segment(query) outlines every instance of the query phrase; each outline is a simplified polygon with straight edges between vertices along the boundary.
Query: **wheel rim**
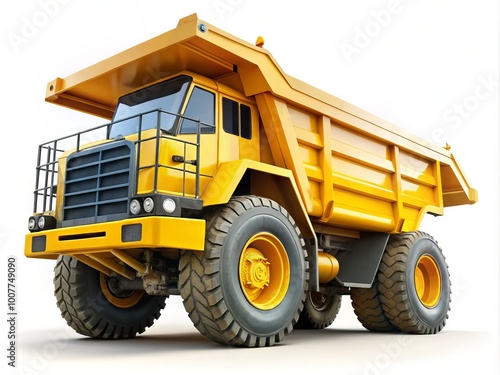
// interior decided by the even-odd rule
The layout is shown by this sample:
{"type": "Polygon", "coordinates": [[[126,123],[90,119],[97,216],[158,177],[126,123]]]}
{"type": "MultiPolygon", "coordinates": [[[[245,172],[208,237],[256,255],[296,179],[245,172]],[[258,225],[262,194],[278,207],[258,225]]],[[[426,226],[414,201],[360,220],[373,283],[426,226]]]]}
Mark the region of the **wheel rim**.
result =
{"type": "Polygon", "coordinates": [[[284,298],[288,289],[290,278],[290,264],[286,250],[280,240],[270,233],[259,233],[248,240],[244,247],[240,257],[239,266],[239,278],[241,287],[244,294],[249,303],[260,310],[269,310],[274,308],[280,304],[284,298]]]}
{"type": "Polygon", "coordinates": [[[422,255],[418,261],[415,270],[415,286],[418,298],[425,307],[430,308],[436,306],[439,301],[441,293],[441,276],[439,268],[435,260],[429,255],[422,255]]]}
{"type": "Polygon", "coordinates": [[[329,296],[319,292],[310,292],[309,297],[311,304],[314,308],[315,310],[320,311],[324,310],[327,306],[329,301],[329,296]]]}
{"type": "Polygon", "coordinates": [[[117,307],[122,308],[130,308],[136,305],[140,301],[144,294],[144,291],[126,291],[119,289],[116,283],[116,279],[110,278],[102,273],[100,275],[100,286],[104,296],[111,304],[117,307]]]}

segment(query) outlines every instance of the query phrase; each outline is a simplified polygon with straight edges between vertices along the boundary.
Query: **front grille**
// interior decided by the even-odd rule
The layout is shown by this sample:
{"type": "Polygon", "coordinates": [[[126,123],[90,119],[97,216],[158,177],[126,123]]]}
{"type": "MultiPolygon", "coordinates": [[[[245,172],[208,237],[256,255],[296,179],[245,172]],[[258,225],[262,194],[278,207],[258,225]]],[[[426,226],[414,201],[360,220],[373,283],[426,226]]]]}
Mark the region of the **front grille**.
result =
{"type": "Polygon", "coordinates": [[[63,213],[63,221],[89,223],[113,220],[127,216],[129,197],[131,193],[133,162],[133,143],[128,141],[119,141],[85,150],[74,154],[68,157],[67,162],[64,196],[63,213]]]}

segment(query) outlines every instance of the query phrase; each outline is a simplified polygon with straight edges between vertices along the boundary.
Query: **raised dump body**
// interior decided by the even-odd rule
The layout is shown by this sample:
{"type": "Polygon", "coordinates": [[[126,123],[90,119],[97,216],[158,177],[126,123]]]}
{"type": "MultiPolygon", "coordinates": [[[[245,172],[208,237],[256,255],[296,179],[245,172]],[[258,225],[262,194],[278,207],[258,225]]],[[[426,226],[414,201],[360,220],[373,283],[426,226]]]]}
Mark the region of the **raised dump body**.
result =
{"type": "Polygon", "coordinates": [[[84,132],[40,145],[34,209],[24,251],[28,257],[57,258],[55,282],[64,284],[65,293],[58,293],[58,304],[68,323],[85,336],[130,338],[157,319],[166,296],[180,294],[195,326],[211,339],[224,344],[250,346],[274,345],[295,327],[324,328],[333,322],[343,294],[350,294],[359,320],[368,329],[381,331],[396,330],[419,333],[435,333],[443,328],[449,307],[449,275],[441,250],[431,236],[417,231],[425,214],[442,215],[444,207],[477,202],[477,192],[471,187],[450,151],[429,143],[365,111],[285,74],[260,42],[255,47],[192,16],[180,20],[177,28],[63,79],[59,77],[47,85],[46,101],[112,120],[100,129],[103,140],[86,145],[84,132]],[[94,292],[104,294],[109,305],[102,314],[92,310],[92,320],[81,320],[92,308],[86,305],[94,292]],[[71,274],[94,286],[83,292],[71,274]],[[122,323],[139,310],[138,323],[122,323]],[[401,322],[400,314],[412,318],[401,322]],[[75,304],[76,315],[67,307],[75,304]]]}
{"type": "Polygon", "coordinates": [[[395,233],[414,230],[418,228],[424,214],[429,213],[439,215],[443,213],[443,206],[474,203],[477,198],[476,192],[470,187],[451,154],[446,150],[432,147],[416,137],[411,137],[404,132],[349,106],[324,108],[322,114],[298,107],[297,102],[281,99],[271,94],[260,94],[256,96],[264,127],[275,134],[281,134],[276,143],[270,143],[275,165],[293,170],[309,215],[314,222],[347,228],[395,233]]]}

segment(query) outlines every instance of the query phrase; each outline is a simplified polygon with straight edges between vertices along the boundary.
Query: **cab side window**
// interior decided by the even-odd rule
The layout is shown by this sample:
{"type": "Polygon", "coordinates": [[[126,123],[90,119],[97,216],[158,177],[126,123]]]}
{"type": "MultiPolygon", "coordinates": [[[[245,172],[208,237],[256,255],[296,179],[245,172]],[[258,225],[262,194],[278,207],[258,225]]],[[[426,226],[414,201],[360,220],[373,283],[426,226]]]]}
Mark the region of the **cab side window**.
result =
{"type": "Polygon", "coordinates": [[[225,132],[242,137],[246,139],[252,139],[252,132],[251,111],[250,107],[227,98],[223,98],[222,101],[223,123],[223,128],[225,132]]]}
{"type": "Polygon", "coordinates": [[[201,124],[201,134],[208,134],[215,133],[215,95],[211,92],[195,86],[192,93],[184,113],[185,118],[182,121],[180,134],[197,134],[197,123],[195,120],[200,120],[201,124]]]}

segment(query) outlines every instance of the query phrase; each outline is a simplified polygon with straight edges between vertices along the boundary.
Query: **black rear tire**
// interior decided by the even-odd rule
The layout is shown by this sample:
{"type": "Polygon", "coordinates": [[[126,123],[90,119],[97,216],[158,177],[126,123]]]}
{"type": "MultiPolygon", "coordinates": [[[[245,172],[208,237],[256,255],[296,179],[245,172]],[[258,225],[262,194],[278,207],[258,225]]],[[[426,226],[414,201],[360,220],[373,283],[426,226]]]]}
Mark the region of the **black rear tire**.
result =
{"type": "Polygon", "coordinates": [[[55,275],[54,282],[57,305],[68,325],[78,333],[89,337],[105,339],[121,339],[132,338],[143,332],[159,318],[160,312],[165,306],[165,296],[151,296],[141,291],[121,291],[111,286],[113,280],[108,278],[96,270],[69,256],[59,256],[54,271],[55,275]],[[106,287],[109,282],[111,287],[106,287]]]}
{"type": "Polygon", "coordinates": [[[324,329],[331,325],[337,316],[341,306],[342,299],[342,295],[338,294],[330,295],[326,295],[319,292],[313,292],[309,291],[307,296],[303,310],[297,323],[294,328],[299,329],[324,329]]]}
{"type": "Polygon", "coordinates": [[[415,231],[391,236],[379,268],[378,279],[381,302],[386,316],[393,326],[403,332],[422,334],[433,334],[441,331],[445,325],[450,308],[451,296],[450,278],[446,261],[441,249],[433,238],[424,232],[415,231]]]}
{"type": "Polygon", "coordinates": [[[355,314],[359,322],[368,330],[376,332],[388,332],[397,331],[386,316],[382,303],[377,278],[376,278],[371,288],[351,288],[351,299],[355,314]]]}

